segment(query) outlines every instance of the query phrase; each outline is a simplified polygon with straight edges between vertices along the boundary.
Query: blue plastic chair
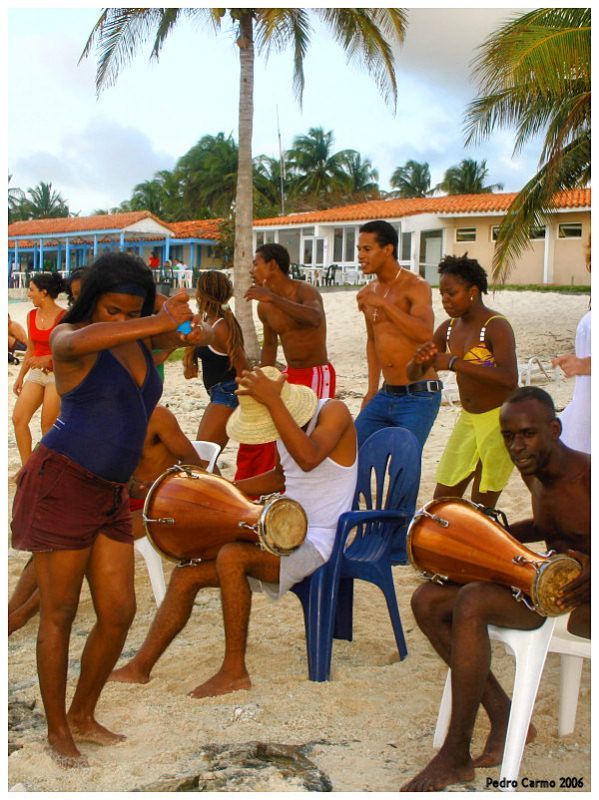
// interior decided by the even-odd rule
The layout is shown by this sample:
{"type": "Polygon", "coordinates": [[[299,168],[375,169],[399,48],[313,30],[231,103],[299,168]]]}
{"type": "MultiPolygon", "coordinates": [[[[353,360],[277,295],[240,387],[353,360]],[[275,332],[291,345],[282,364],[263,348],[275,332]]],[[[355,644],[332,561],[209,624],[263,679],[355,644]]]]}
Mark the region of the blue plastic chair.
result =
{"type": "Polygon", "coordinates": [[[406,563],[405,539],[408,526],[414,514],[420,479],[421,449],[415,436],[404,428],[385,428],[370,436],[359,450],[357,486],[352,510],[341,515],[338,522],[334,547],[329,561],[291,589],[301,599],[304,615],[310,681],[329,681],[333,637],[351,641],[353,624],[353,582],[357,578],[376,584],[384,593],[400,657],[405,658],[407,651],[391,571],[392,564],[406,563]],[[348,544],[348,537],[353,530],[355,534],[348,544]]]}

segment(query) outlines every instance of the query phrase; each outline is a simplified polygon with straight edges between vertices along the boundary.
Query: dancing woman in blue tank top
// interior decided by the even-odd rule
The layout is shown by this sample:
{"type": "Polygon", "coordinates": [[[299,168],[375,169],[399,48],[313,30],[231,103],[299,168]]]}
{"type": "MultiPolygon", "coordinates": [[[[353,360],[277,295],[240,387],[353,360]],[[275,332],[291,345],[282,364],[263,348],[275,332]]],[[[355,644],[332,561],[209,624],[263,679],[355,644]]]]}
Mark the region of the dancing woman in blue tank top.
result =
{"type": "Polygon", "coordinates": [[[154,314],[155,288],[151,273],[141,260],[119,252],[99,257],[90,269],[79,297],[50,339],[57,390],[61,398],[61,414],[18,474],[12,524],[13,547],[32,551],[40,600],[40,618],[37,651],[38,675],[47,722],[50,753],[62,766],[82,766],[88,763],[75,744],[75,738],[109,745],[125,738],[104,728],[95,718],[95,707],[103,687],[120,654],[135,612],[133,540],[126,485],[140,457],[149,417],[160,396],[162,388],[151,357],[152,348],[163,349],[207,343],[213,337],[207,325],[195,325],[188,337],[176,332],[177,325],[193,318],[184,290],[164,303],[158,313],[154,314]],[[97,617],[82,654],[80,676],[68,714],[65,704],[69,640],[84,575],[88,581],[97,617]]]}

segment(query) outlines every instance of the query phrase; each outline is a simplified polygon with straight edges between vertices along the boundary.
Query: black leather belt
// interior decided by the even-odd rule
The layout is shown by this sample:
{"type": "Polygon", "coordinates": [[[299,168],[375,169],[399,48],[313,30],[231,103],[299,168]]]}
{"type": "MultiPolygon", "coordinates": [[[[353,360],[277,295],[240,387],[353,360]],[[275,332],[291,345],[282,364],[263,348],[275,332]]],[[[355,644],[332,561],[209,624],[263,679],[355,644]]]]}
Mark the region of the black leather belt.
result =
{"type": "Polygon", "coordinates": [[[443,383],[438,380],[425,380],[403,385],[390,385],[386,383],[383,384],[383,390],[392,394],[399,395],[406,395],[421,392],[436,392],[441,391],[443,387],[443,383]]]}

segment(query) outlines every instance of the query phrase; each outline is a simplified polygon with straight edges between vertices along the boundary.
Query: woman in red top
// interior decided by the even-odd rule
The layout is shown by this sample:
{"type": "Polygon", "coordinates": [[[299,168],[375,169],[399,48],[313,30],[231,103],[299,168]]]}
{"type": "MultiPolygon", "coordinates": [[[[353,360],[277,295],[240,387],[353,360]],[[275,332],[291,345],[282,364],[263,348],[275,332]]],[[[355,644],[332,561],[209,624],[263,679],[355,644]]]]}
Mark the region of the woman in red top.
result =
{"type": "Polygon", "coordinates": [[[21,368],[13,389],[18,398],[15,405],[12,418],[17,446],[23,465],[32,451],[32,437],[29,425],[34,414],[41,407],[41,430],[44,435],[57,419],[60,408],[60,399],[55,386],[49,342],[50,333],[65,313],[65,309],[58,305],[55,301],[59,293],[66,290],[65,282],[59,274],[47,272],[32,275],[29,287],[28,296],[35,307],[27,314],[27,329],[28,337],[27,348],[21,368]]]}

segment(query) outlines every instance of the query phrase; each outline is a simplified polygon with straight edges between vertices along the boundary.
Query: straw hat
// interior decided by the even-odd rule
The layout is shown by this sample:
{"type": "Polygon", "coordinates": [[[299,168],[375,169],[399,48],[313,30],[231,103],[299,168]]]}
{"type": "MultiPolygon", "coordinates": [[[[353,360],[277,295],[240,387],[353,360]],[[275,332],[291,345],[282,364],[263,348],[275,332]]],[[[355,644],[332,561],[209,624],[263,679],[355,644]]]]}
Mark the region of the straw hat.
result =
{"type": "MultiPolygon", "coordinates": [[[[267,407],[247,394],[238,394],[239,405],[229,418],[226,427],[227,434],[232,439],[245,444],[261,444],[277,440],[280,436],[267,407]]],[[[299,427],[304,426],[314,415],[318,401],[316,394],[308,387],[284,382],[282,387],[281,398],[284,404],[299,427]]],[[[280,371],[274,367],[264,367],[260,370],[271,380],[277,380],[281,375],[280,371]]]]}

